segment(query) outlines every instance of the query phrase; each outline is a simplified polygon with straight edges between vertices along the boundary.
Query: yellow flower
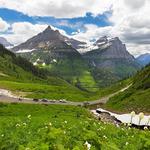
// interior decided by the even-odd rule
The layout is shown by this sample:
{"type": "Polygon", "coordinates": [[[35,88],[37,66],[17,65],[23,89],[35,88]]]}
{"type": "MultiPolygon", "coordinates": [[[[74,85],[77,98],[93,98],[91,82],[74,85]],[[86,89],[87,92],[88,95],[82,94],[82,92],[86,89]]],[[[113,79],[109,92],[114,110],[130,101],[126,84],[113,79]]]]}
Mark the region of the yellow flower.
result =
{"type": "Polygon", "coordinates": [[[135,118],[135,112],[133,110],[131,113],[131,119],[130,123],[132,124],[132,120],[134,116],[135,118]]]}
{"type": "Polygon", "coordinates": [[[144,118],[144,113],[140,112],[142,113],[139,113],[139,118],[142,119],[144,118]]]}
{"type": "Polygon", "coordinates": [[[139,113],[139,126],[141,122],[141,121],[144,117],[144,113],[140,112],[142,113],[139,113]]]}

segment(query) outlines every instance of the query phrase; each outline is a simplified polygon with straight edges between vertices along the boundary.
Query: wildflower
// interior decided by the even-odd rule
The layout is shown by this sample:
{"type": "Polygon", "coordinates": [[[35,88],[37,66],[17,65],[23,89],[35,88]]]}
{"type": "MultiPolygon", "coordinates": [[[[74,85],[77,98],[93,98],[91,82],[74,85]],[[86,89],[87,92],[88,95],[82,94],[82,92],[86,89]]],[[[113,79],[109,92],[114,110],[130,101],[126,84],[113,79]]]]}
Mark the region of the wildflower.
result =
{"type": "Polygon", "coordinates": [[[64,121],[65,124],[67,124],[67,121],[64,121]]]}
{"type": "Polygon", "coordinates": [[[131,125],[131,123],[128,123],[127,126],[130,127],[131,125]]]}
{"type": "Polygon", "coordinates": [[[89,150],[91,149],[91,144],[90,144],[86,141],[84,145],[85,145],[86,149],[89,150]]]}
{"type": "Polygon", "coordinates": [[[45,126],[46,129],[49,127],[45,126]]]}
{"type": "Polygon", "coordinates": [[[16,124],[16,127],[20,127],[20,124],[16,124]]]}
{"type": "Polygon", "coordinates": [[[2,134],[1,137],[4,137],[4,134],[2,134]]]}
{"type": "Polygon", "coordinates": [[[140,112],[142,113],[139,113],[139,126],[141,122],[141,121],[144,117],[144,113],[140,112]]]}
{"type": "Polygon", "coordinates": [[[132,120],[134,116],[135,118],[135,112],[133,110],[131,113],[131,119],[130,123],[132,124],[132,120]]]}
{"type": "Polygon", "coordinates": [[[147,130],[149,128],[146,126],[145,125],[144,130],[147,130]]]}
{"type": "Polygon", "coordinates": [[[28,124],[24,123],[22,124],[25,126],[28,124]]]}
{"type": "Polygon", "coordinates": [[[28,115],[27,118],[30,119],[31,119],[31,115],[28,115]]]}
{"type": "Polygon", "coordinates": [[[51,126],[52,126],[52,123],[50,121],[48,125],[51,126]]]}
{"type": "Polygon", "coordinates": [[[104,135],[103,137],[106,139],[108,138],[104,135]]]}
{"type": "Polygon", "coordinates": [[[126,142],[125,145],[128,145],[130,143],[126,142]]]}

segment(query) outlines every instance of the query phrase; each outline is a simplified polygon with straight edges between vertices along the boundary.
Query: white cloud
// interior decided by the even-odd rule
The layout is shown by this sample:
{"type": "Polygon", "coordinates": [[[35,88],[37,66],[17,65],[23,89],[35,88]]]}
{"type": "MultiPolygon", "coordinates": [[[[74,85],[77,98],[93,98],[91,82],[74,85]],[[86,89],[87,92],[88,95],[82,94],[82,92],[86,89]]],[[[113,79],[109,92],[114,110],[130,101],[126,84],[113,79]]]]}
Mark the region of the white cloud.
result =
{"type": "Polygon", "coordinates": [[[0,32],[3,32],[7,30],[9,26],[9,24],[0,17],[0,32]]]}
{"type": "Polygon", "coordinates": [[[110,10],[111,5],[113,0],[0,0],[0,7],[5,8],[7,8],[19,11],[30,16],[53,16],[59,18],[71,18],[76,17],[85,16],[87,12],[90,12],[94,14],[94,15],[101,14],[106,11],[110,10]]]}
{"type": "Polygon", "coordinates": [[[12,30],[10,31],[13,33],[1,35],[4,37],[10,42],[13,44],[15,44],[15,45],[26,41],[28,39],[39,33],[44,30],[47,26],[48,25],[44,25],[36,24],[34,25],[28,22],[16,22],[18,23],[13,23],[11,26],[12,30]]]}
{"type": "MultiPolygon", "coordinates": [[[[11,33],[1,35],[4,37],[11,43],[15,45],[17,45],[24,42],[30,38],[45,30],[46,29],[48,25],[46,24],[32,24],[28,22],[17,22],[10,25],[11,29],[10,31],[11,33]]],[[[52,26],[50,27],[54,30],[59,30],[60,33],[67,36],[66,32],[65,31],[52,26]]]]}
{"type": "MultiPolygon", "coordinates": [[[[104,27],[99,27],[94,24],[88,24],[84,25],[85,32],[81,31],[76,32],[72,34],[72,38],[73,37],[83,41],[88,41],[94,38],[94,39],[105,35],[112,36],[118,36],[126,44],[128,49],[132,54],[137,55],[141,53],[150,52],[150,16],[149,18],[150,10],[150,0],[81,0],[41,0],[31,0],[33,1],[25,0],[0,0],[0,7],[10,8],[24,13],[30,16],[52,16],[60,18],[71,18],[75,17],[84,16],[87,12],[91,12],[95,15],[100,14],[108,10],[112,9],[112,15],[108,20],[114,24],[112,26],[104,27]]],[[[45,25],[35,25],[28,23],[13,23],[12,28],[13,34],[8,36],[7,38],[14,43],[19,43],[42,31],[45,27],[45,25]]],[[[79,24],[69,24],[65,19],[59,24],[65,26],[69,26],[73,28],[78,28],[79,24]]],[[[66,32],[62,30],[59,31],[65,35],[66,35],[66,32]]]]}
{"type": "Polygon", "coordinates": [[[149,18],[150,10],[150,1],[148,0],[114,0],[113,3],[112,11],[112,15],[109,19],[109,21],[113,23],[113,26],[103,27],[99,27],[95,25],[85,25],[86,32],[80,32],[75,34],[77,35],[73,35],[75,38],[87,40],[93,38],[97,38],[105,35],[110,36],[117,36],[127,45],[127,49],[134,55],[138,55],[142,53],[149,52],[150,54],[150,16],[149,18]]]}

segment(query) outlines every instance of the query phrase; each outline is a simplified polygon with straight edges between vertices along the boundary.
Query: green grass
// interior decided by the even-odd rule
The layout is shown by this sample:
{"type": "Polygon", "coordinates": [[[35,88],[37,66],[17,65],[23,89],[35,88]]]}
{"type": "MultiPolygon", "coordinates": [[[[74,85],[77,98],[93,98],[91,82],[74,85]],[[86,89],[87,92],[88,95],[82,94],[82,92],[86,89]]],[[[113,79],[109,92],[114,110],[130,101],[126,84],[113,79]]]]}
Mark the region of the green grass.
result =
{"type": "Polygon", "coordinates": [[[99,99],[104,96],[111,94],[121,89],[130,83],[129,82],[128,80],[127,80],[114,85],[108,88],[103,89],[103,88],[101,89],[97,92],[90,92],[82,91],[79,89],[67,83],[62,80],[62,82],[59,78],[56,82],[55,80],[56,80],[55,78],[51,78],[50,83],[48,84],[41,82],[34,83],[30,82],[23,83],[25,82],[18,82],[1,80],[0,83],[0,88],[10,90],[15,93],[20,92],[24,92],[26,93],[26,97],[31,98],[41,98],[54,99],[58,100],[61,99],[65,99],[71,101],[90,101],[99,99]],[[59,82],[57,81],[60,80],[59,82]]]}
{"type": "Polygon", "coordinates": [[[143,131],[135,129],[130,129],[127,127],[123,127],[118,128],[113,125],[109,124],[105,124],[94,119],[86,109],[78,107],[68,106],[41,105],[21,104],[0,104],[0,149],[5,150],[68,150],[86,150],[85,143],[86,141],[91,144],[91,150],[146,150],[150,150],[150,136],[149,131],[143,131]],[[27,116],[31,115],[31,117],[27,116]]]}
{"type": "Polygon", "coordinates": [[[106,108],[116,110],[122,112],[127,112],[136,111],[137,113],[141,112],[150,113],[150,89],[144,90],[137,90],[135,91],[131,89],[128,90],[115,96],[111,98],[110,99],[106,105],[105,106],[106,108]]]}
{"type": "Polygon", "coordinates": [[[131,111],[142,112],[150,113],[150,66],[147,66],[137,73],[132,79],[133,85],[127,90],[111,98],[105,106],[107,108],[119,111],[123,111],[127,112],[131,111]]]}

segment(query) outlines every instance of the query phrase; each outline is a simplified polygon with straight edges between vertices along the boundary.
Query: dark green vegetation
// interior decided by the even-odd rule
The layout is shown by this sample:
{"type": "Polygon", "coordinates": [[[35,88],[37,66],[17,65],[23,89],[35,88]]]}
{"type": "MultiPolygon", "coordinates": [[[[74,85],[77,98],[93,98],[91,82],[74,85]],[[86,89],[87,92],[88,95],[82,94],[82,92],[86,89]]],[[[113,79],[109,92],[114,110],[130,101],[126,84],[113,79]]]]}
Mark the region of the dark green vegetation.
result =
{"type": "Polygon", "coordinates": [[[65,80],[69,83],[77,87],[82,90],[89,91],[94,91],[98,90],[98,88],[95,81],[92,76],[88,67],[85,62],[77,51],[70,47],[64,47],[66,48],[62,48],[54,49],[54,51],[49,49],[34,51],[33,52],[20,54],[23,57],[27,58],[31,63],[37,62],[39,67],[44,68],[49,71],[52,76],[56,76],[65,80]],[[47,64],[44,66],[42,66],[43,63],[47,64]],[[66,53],[67,48],[69,49],[66,53]]]}
{"type": "Polygon", "coordinates": [[[133,84],[129,89],[124,92],[117,95],[110,99],[106,105],[107,108],[109,108],[121,111],[129,111],[127,112],[134,110],[138,112],[142,111],[145,112],[150,112],[150,65],[147,65],[147,66],[137,73],[135,77],[133,77],[133,84]]]}
{"type": "MultiPolygon", "coordinates": [[[[12,53],[1,46],[0,49],[0,53],[1,53],[0,57],[1,61],[0,66],[0,88],[2,88],[10,90],[17,94],[23,94],[23,96],[34,98],[42,98],[55,99],[59,100],[60,99],[64,99],[72,101],[86,101],[99,99],[101,97],[107,94],[113,93],[113,92],[118,90],[125,86],[127,85],[125,84],[117,84],[113,86],[115,88],[109,88],[103,89],[97,92],[88,92],[84,90],[81,90],[81,88],[76,88],[81,85],[78,85],[74,86],[71,84],[60,78],[50,74],[49,72],[42,69],[40,69],[34,66],[30,63],[24,59],[21,59],[21,56],[17,57],[12,53]]],[[[85,77],[87,78],[82,78],[81,77],[82,81],[90,80],[88,76],[88,75],[85,77]]],[[[88,74],[86,71],[85,74],[88,74]]]]}
{"type": "Polygon", "coordinates": [[[53,106],[41,105],[19,104],[0,104],[0,148],[3,150],[25,150],[29,149],[40,150],[84,150],[86,149],[85,145],[86,141],[91,145],[91,150],[117,150],[121,149],[126,150],[132,150],[143,149],[147,150],[150,149],[150,136],[149,131],[143,131],[135,129],[128,129],[128,127],[124,127],[118,128],[113,125],[109,124],[104,124],[96,120],[90,115],[88,111],[83,108],[70,106],[53,106]]]}
{"type": "Polygon", "coordinates": [[[138,70],[140,65],[136,62],[134,57],[126,50],[126,46],[122,43],[118,37],[110,39],[104,37],[89,47],[84,42],[78,41],[74,39],[71,39],[63,35],[58,31],[52,29],[49,25],[44,31],[38,34],[24,42],[19,45],[12,48],[12,51],[16,52],[23,57],[27,59],[31,62],[38,65],[38,66],[46,68],[51,74],[63,79],[82,90],[87,91],[97,91],[99,87],[104,87],[109,86],[113,84],[122,79],[127,78],[132,75],[138,70]],[[87,47],[92,50],[83,54],[79,53],[78,50],[81,49],[86,51],[87,47]],[[32,50],[29,52],[25,52],[22,50],[32,50]],[[96,49],[93,48],[96,46],[96,49]]]}

